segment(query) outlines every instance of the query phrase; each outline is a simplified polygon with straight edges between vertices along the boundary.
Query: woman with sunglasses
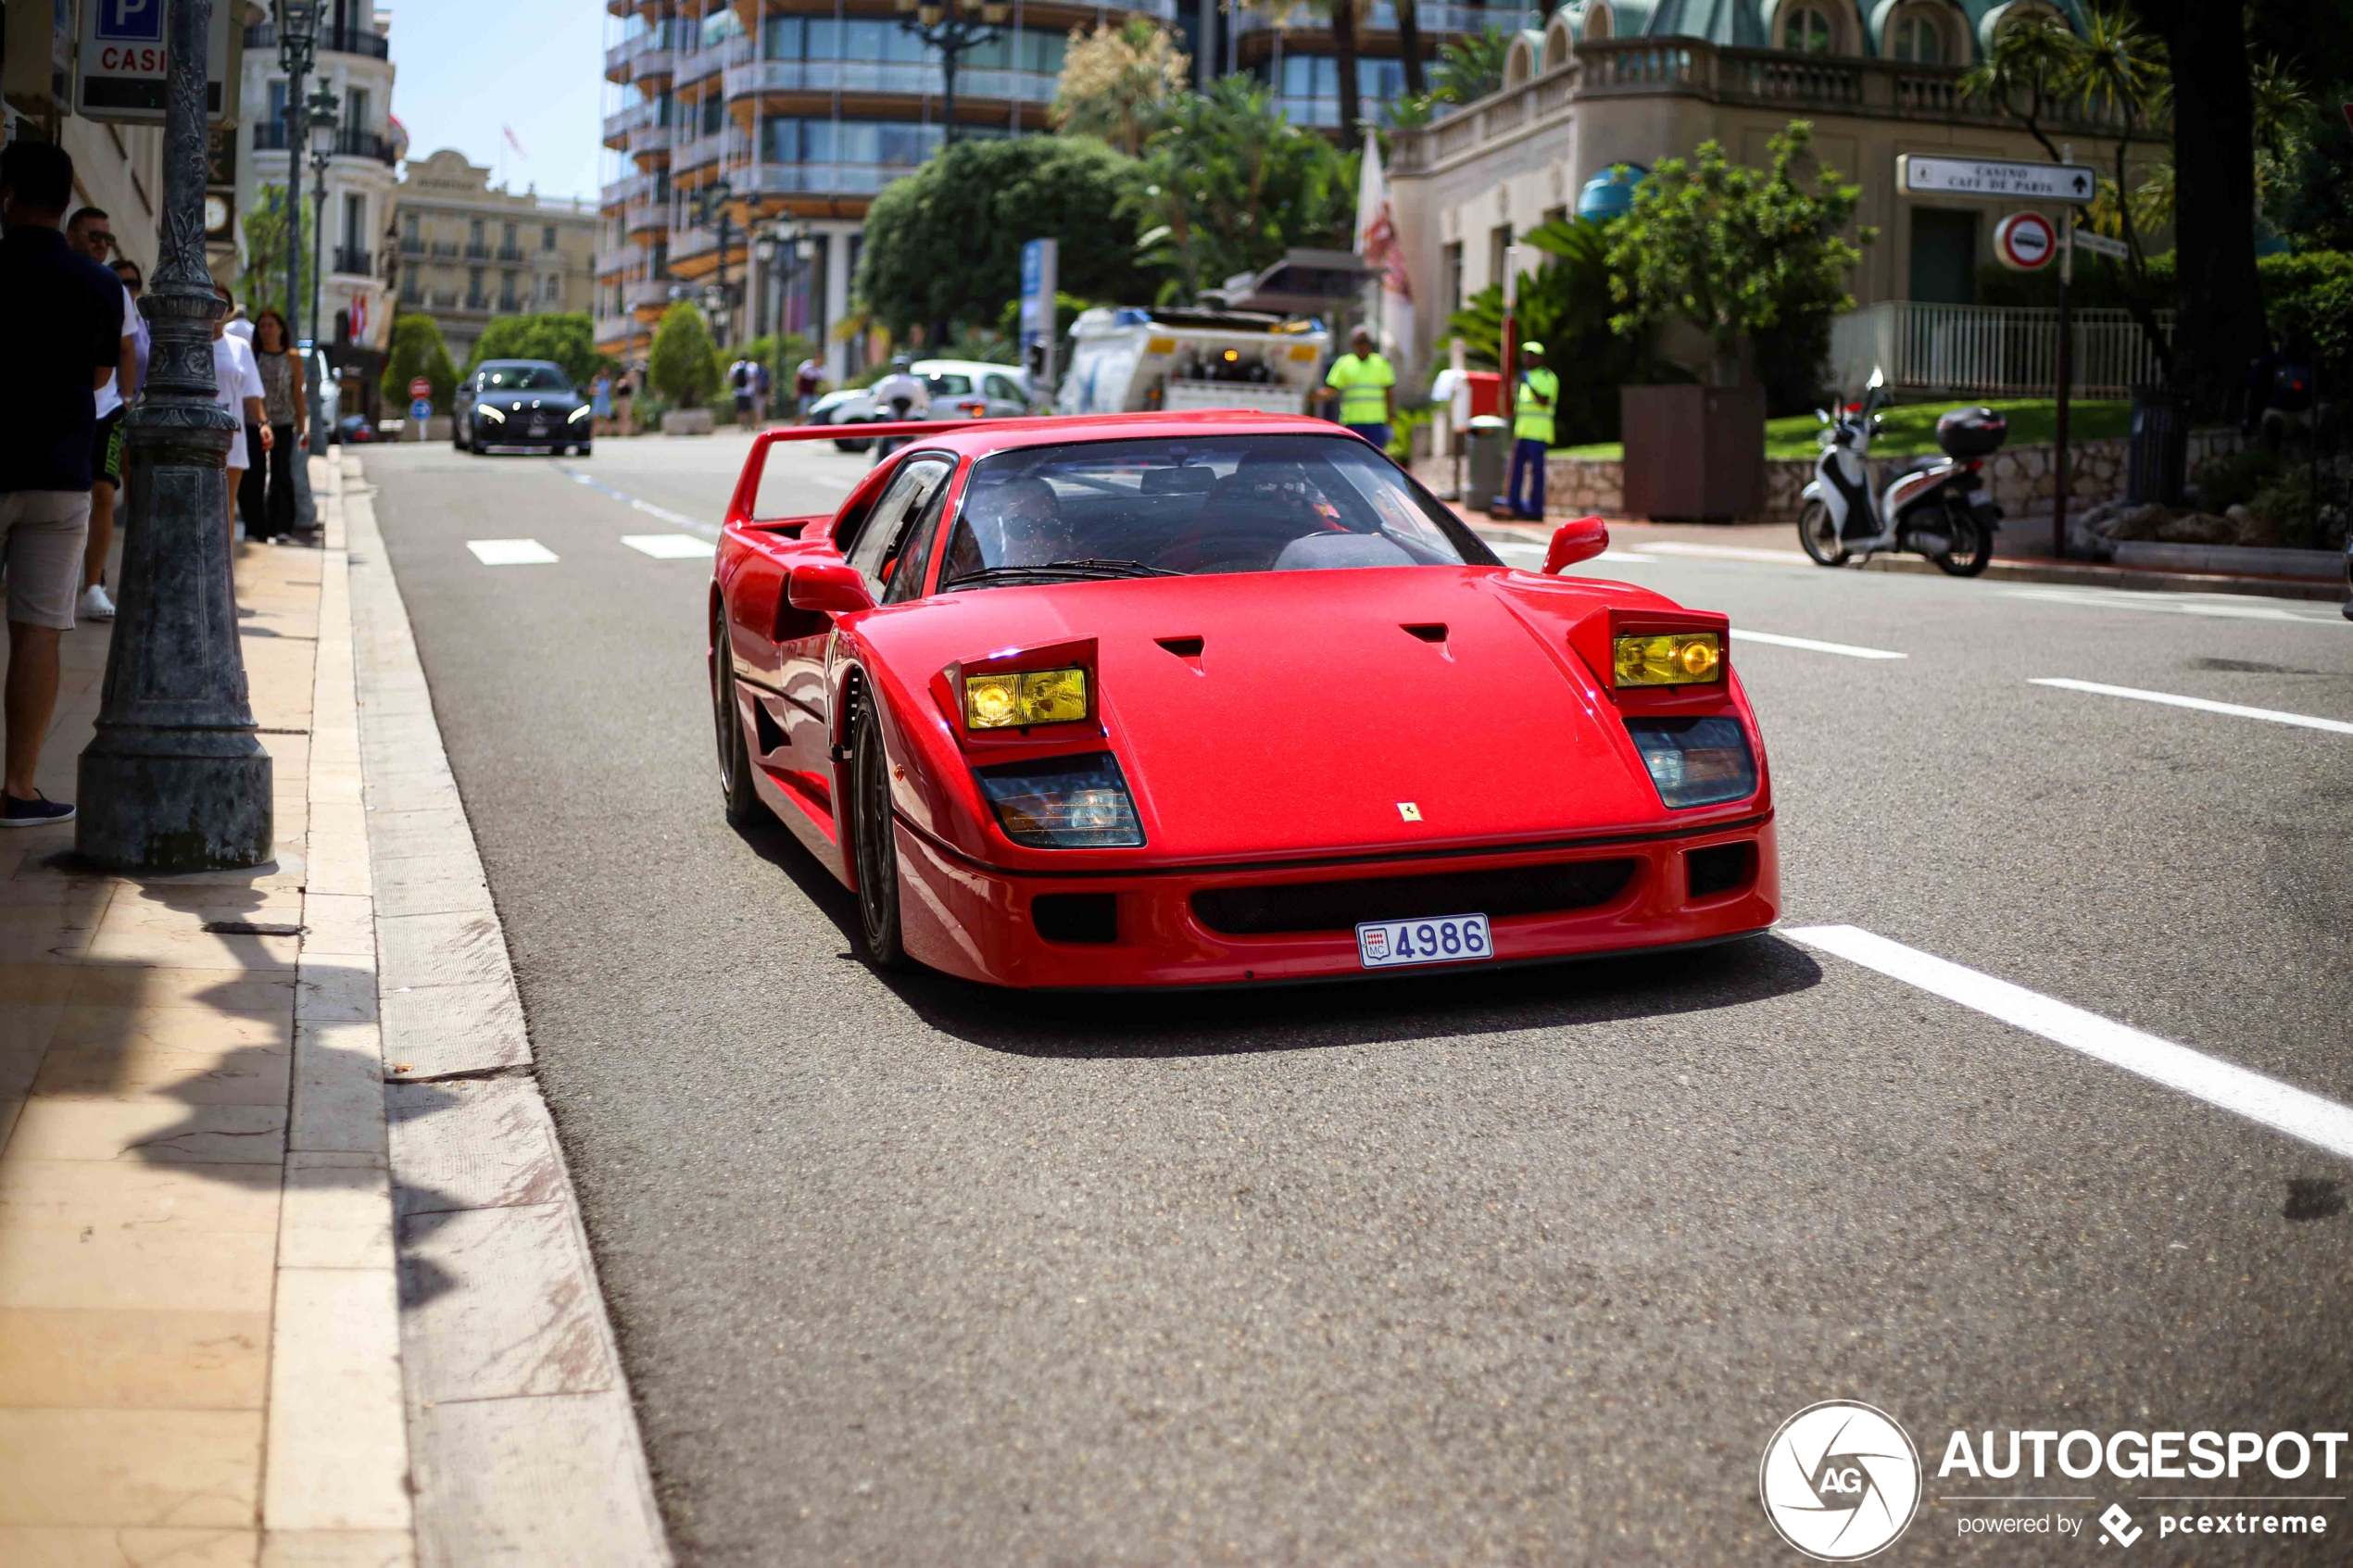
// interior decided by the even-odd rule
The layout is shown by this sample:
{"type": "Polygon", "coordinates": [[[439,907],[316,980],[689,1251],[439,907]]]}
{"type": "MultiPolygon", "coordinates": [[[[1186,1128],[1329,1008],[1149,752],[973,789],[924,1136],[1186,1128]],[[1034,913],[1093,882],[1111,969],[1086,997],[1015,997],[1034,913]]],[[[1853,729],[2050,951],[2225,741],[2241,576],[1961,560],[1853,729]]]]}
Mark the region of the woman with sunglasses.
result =
{"type": "MultiPolygon", "coordinates": [[[[260,511],[263,540],[288,538],[294,533],[297,510],[293,465],[303,454],[299,444],[307,438],[307,407],[303,366],[283,317],[275,307],[264,307],[254,317],[254,352],[263,384],[266,421],[271,430],[265,495],[260,511]]],[[[259,478],[261,464],[256,463],[255,477],[259,478]]]]}

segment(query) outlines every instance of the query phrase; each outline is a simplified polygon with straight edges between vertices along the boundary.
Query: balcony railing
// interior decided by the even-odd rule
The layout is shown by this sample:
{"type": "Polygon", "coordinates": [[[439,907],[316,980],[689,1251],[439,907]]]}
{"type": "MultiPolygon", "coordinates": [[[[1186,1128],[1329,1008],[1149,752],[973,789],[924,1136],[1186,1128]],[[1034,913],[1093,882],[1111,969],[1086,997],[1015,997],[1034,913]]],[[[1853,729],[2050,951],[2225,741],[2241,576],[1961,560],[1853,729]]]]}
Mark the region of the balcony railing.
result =
{"type": "Polygon", "coordinates": [[[610,182],[602,187],[598,205],[601,209],[611,211],[633,200],[640,199],[651,194],[657,182],[657,176],[648,173],[639,173],[610,182]]]}
{"type": "Polygon", "coordinates": [[[472,294],[469,294],[459,307],[469,312],[486,313],[491,309],[491,302],[489,296],[472,294]]]}
{"type": "Polygon", "coordinates": [[[667,149],[673,144],[673,128],[667,125],[647,124],[633,129],[626,138],[627,151],[634,155],[667,149]]]}
{"type": "Polygon", "coordinates": [[[610,144],[618,144],[634,130],[658,122],[661,106],[658,99],[638,99],[603,119],[603,139],[610,144]]]}
{"type": "MultiPolygon", "coordinates": [[[[1491,27],[1511,31],[1534,24],[1535,11],[1502,6],[1424,2],[1416,5],[1416,28],[1423,37],[1475,33],[1491,27]]],[[[1290,31],[1328,31],[1328,11],[1301,4],[1246,7],[1236,23],[1239,34],[1277,28],[1290,31]]],[[[1359,32],[1393,32],[1397,27],[1393,0],[1378,0],[1357,24],[1359,32]]]]}
{"type": "Polygon", "coordinates": [[[399,254],[405,257],[423,257],[431,254],[430,244],[421,235],[403,234],[396,245],[399,254]]]}
{"type": "Polygon", "coordinates": [[[594,270],[598,276],[607,276],[642,270],[647,261],[648,252],[644,246],[632,243],[600,246],[597,253],[594,270]]]}
{"type": "Polygon", "coordinates": [[[731,68],[750,62],[754,56],[753,39],[749,36],[738,36],[714,47],[679,54],[676,60],[673,93],[731,68]]]}
{"type": "MultiPolygon", "coordinates": [[[[379,59],[389,59],[389,39],[384,35],[361,29],[338,29],[331,25],[321,28],[315,47],[321,53],[333,52],[358,55],[379,59]]],[[[273,23],[266,23],[245,27],[243,45],[247,51],[259,50],[274,53],[277,46],[277,31],[273,23]]]]}
{"type": "MultiPolygon", "coordinates": [[[[335,156],[364,157],[389,166],[396,163],[396,144],[388,137],[371,131],[347,129],[336,132],[330,145],[335,156]]],[[[288,130],[283,121],[257,120],[252,127],[254,151],[283,153],[288,145],[288,130]]]]}
{"type": "Polygon", "coordinates": [[[751,138],[739,128],[730,125],[721,132],[678,143],[673,151],[673,178],[717,161],[731,166],[750,160],[751,138]]]}
{"type": "Polygon", "coordinates": [[[526,259],[526,254],[518,244],[501,244],[497,249],[496,257],[498,261],[506,263],[519,263],[526,259]]]}
{"type": "Polygon", "coordinates": [[[630,202],[624,208],[623,232],[629,234],[665,231],[668,225],[668,204],[649,196],[630,202]]]}
{"type": "Polygon", "coordinates": [[[447,310],[459,308],[460,295],[455,291],[429,291],[426,297],[434,308],[447,310]]]}
{"type": "Polygon", "coordinates": [[[430,254],[436,258],[457,258],[462,254],[462,247],[458,242],[435,240],[430,244],[430,254]]]}
{"type": "Polygon", "coordinates": [[[491,248],[485,242],[470,242],[465,245],[463,253],[466,259],[472,261],[488,261],[492,254],[491,248]]]}
{"type": "Polygon", "coordinates": [[[671,282],[665,279],[655,279],[626,285],[623,291],[624,301],[630,309],[666,307],[670,301],[671,282]]]}
{"type": "MultiPolygon", "coordinates": [[[[729,98],[763,92],[831,93],[837,86],[842,93],[884,93],[916,96],[939,94],[943,82],[938,64],[777,60],[754,62],[727,69],[724,88],[729,98]]],[[[971,99],[1051,103],[1059,80],[1056,74],[967,67],[957,71],[957,89],[960,102],[971,99]]]]}
{"type": "Polygon", "coordinates": [[[336,273],[359,276],[373,276],[371,253],[367,249],[348,246],[336,246],[333,253],[333,270],[336,273]]]}
{"type": "Polygon", "coordinates": [[[845,164],[799,163],[796,164],[761,164],[730,172],[730,181],[738,194],[873,194],[892,182],[913,172],[917,165],[845,164]]]}

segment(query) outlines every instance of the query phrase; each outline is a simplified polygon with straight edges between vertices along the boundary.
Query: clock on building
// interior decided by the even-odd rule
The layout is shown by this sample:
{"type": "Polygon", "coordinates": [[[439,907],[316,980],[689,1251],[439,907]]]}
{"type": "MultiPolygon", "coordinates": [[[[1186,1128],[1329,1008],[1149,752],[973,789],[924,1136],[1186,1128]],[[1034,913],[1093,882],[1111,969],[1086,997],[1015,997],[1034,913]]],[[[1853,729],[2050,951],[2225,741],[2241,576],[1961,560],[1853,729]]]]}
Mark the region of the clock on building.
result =
{"type": "Polygon", "coordinates": [[[207,238],[216,239],[228,238],[231,226],[232,210],[229,199],[220,194],[208,194],[205,201],[204,217],[207,238]]]}

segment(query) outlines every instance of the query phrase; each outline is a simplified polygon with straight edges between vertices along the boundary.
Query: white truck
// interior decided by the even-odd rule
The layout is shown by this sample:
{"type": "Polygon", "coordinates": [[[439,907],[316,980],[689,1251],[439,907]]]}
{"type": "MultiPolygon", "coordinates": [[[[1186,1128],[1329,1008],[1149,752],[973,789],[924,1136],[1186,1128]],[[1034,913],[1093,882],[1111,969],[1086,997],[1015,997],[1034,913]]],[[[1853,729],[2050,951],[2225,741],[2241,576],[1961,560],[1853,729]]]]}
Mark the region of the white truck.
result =
{"type": "Polygon", "coordinates": [[[1235,408],[1307,414],[1328,361],[1330,335],[1317,321],[1244,312],[1186,308],[1095,307],[1081,314],[1073,325],[1071,360],[1061,378],[1054,411],[1064,414],[1235,408]]]}

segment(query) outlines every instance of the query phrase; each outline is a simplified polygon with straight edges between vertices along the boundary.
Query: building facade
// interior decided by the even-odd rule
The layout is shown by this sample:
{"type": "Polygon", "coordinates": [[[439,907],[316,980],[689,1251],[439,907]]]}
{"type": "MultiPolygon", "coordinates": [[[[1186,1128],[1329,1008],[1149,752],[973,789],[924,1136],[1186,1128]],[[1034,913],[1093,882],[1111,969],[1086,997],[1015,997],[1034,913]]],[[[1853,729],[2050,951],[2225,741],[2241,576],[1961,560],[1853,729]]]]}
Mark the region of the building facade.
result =
{"type": "Polygon", "coordinates": [[[443,149],[422,160],[410,160],[394,194],[386,243],[398,311],[430,316],[438,325],[453,360],[462,366],[493,317],[590,309],[598,219],[591,203],[492,187],[490,169],[471,164],[459,151],[443,149]]]}
{"type": "MultiPolygon", "coordinates": [[[[1813,157],[1862,189],[1856,221],[1878,229],[1849,284],[1860,307],[1895,299],[1969,305],[1980,270],[1994,264],[1992,232],[2003,216],[2038,205],[1913,195],[1898,190],[1898,158],[1906,153],[2048,162],[2044,147],[1995,107],[1964,96],[1958,82],[2001,29],[2034,15],[2082,25],[2076,0],[1578,0],[1514,41],[1502,90],[1428,127],[1397,132],[1390,169],[1393,211],[1417,296],[1413,363],[1426,369],[1444,340],[1446,320],[1467,297],[1502,277],[1513,236],[1577,208],[1583,187],[1624,162],[1646,169],[1716,139],[1732,159],[1761,168],[1769,161],[1767,142],[1795,119],[1813,124],[1813,157]]],[[[2080,162],[2112,168],[2117,124],[2098,119],[2054,117],[2045,129],[2080,162]]],[[[2136,169],[2164,156],[2163,143],[2136,142],[2127,160],[2136,169]]],[[[1543,258],[1523,247],[1523,269],[1543,258]]]]}
{"type": "MultiPolygon", "coordinates": [[[[323,87],[336,104],[333,132],[313,132],[312,147],[329,147],[322,172],[305,150],[300,195],[315,241],[301,260],[303,286],[295,330],[319,343],[340,376],[346,410],[373,410],[390,326],[389,302],[381,270],[381,244],[406,138],[390,110],[396,72],[390,55],[390,15],[359,0],[332,0],[322,7],[313,62],[301,85],[306,100],[323,87]]],[[[281,64],[275,25],[263,22],[245,29],[235,188],[240,227],[265,188],[288,185],[288,79],[281,64]]]]}
{"type": "MultiPolygon", "coordinates": [[[[728,342],[785,329],[824,344],[828,374],[836,379],[862,368],[863,340],[833,332],[848,317],[864,218],[875,194],[918,166],[944,139],[942,60],[900,24],[939,13],[865,0],[607,0],[610,39],[604,67],[613,106],[602,127],[614,174],[601,190],[596,308],[598,346],[629,363],[644,361],[653,326],[674,295],[724,282],[728,319],[715,324],[728,342]],[[787,270],[761,264],[747,228],[788,213],[812,238],[811,256],[787,270]]],[[[1069,31],[1139,13],[1172,25],[1176,0],[1108,6],[1053,0],[990,1],[983,12],[1000,35],[963,54],[956,77],[955,116],[960,138],[1044,132],[1069,31]]]]}

